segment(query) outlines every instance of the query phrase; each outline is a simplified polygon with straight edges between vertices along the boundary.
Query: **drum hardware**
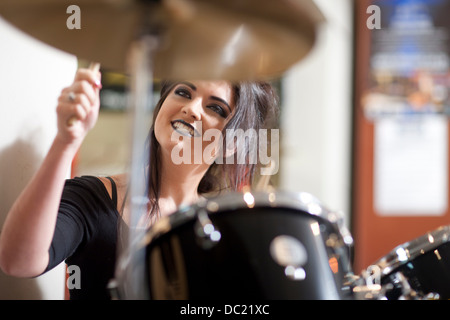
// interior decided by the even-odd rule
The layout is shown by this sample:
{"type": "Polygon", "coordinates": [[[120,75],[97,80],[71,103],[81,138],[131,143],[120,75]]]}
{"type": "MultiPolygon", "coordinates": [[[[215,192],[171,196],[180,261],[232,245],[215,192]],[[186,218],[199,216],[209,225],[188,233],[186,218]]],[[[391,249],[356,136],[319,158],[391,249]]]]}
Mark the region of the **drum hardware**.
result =
{"type": "Polygon", "coordinates": [[[373,275],[367,275],[366,271],[363,271],[361,278],[354,279],[352,289],[356,300],[440,300],[440,294],[431,292],[426,294],[421,294],[412,288],[408,279],[404,276],[402,272],[395,272],[392,276],[390,282],[382,285],[381,284],[373,283],[369,280],[373,275]]]}
{"type": "Polygon", "coordinates": [[[393,274],[393,279],[392,284],[388,284],[384,286],[386,289],[384,295],[386,298],[391,295],[392,292],[398,289],[402,293],[398,296],[397,300],[419,300],[420,298],[419,294],[413,289],[411,287],[407,279],[402,272],[397,272],[393,274]]]}
{"type": "Polygon", "coordinates": [[[200,202],[162,219],[149,229],[140,248],[145,256],[146,279],[159,279],[156,283],[149,280],[142,282],[144,299],[152,298],[171,299],[178,293],[183,292],[183,297],[189,299],[218,298],[232,295],[236,297],[255,297],[274,299],[351,299],[353,293],[350,289],[348,279],[352,274],[348,260],[348,251],[346,242],[341,238],[339,228],[332,222],[326,219],[329,213],[324,207],[312,214],[302,208],[315,208],[311,205],[315,198],[277,191],[269,193],[253,192],[251,206],[241,193],[231,193],[200,202]],[[220,232],[220,239],[216,238],[211,239],[212,230],[220,232]],[[172,261],[172,267],[167,266],[165,261],[172,261]],[[307,203],[301,202],[302,198],[309,198],[307,203]]]}
{"type": "Polygon", "coordinates": [[[197,216],[197,220],[195,224],[195,233],[197,237],[197,240],[200,246],[205,249],[209,249],[218,243],[221,237],[221,233],[209,218],[206,210],[199,210],[197,216]]]}
{"type": "Polygon", "coordinates": [[[270,253],[273,259],[281,266],[285,267],[284,272],[286,277],[294,281],[300,281],[306,279],[306,273],[303,267],[307,261],[307,252],[305,248],[301,242],[297,238],[287,235],[279,235],[272,240],[270,244],[270,253]]]}
{"type": "Polygon", "coordinates": [[[358,281],[354,281],[354,290],[359,298],[365,298],[364,294],[358,294],[363,291],[364,287],[369,287],[373,284],[378,287],[371,286],[371,289],[377,289],[371,291],[372,298],[378,299],[397,300],[427,300],[450,299],[450,226],[442,226],[435,230],[404,244],[398,246],[389,253],[363,271],[358,281]]]}
{"type": "Polygon", "coordinates": [[[440,293],[431,292],[427,294],[421,299],[424,300],[441,300],[441,298],[439,294],[440,293]]]}
{"type": "Polygon", "coordinates": [[[390,284],[383,286],[380,283],[380,270],[378,266],[370,266],[365,270],[363,270],[359,276],[354,276],[350,281],[350,285],[354,294],[355,300],[387,300],[386,296],[386,292],[391,290],[394,288],[393,284],[390,284]]]}

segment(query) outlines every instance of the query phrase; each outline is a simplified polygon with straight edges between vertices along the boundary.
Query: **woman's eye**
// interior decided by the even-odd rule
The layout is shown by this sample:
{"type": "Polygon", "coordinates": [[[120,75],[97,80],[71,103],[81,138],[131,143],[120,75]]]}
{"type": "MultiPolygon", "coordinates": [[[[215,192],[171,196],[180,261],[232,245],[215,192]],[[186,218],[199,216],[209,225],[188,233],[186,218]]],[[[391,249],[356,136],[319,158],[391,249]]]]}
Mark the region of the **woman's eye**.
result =
{"type": "Polygon", "coordinates": [[[188,90],[184,88],[179,88],[175,90],[175,94],[181,96],[185,98],[190,98],[191,96],[189,90],[188,90]]]}
{"type": "Polygon", "coordinates": [[[227,116],[227,115],[225,111],[221,106],[217,105],[209,105],[208,107],[215,112],[221,116],[221,117],[226,118],[227,116]]]}

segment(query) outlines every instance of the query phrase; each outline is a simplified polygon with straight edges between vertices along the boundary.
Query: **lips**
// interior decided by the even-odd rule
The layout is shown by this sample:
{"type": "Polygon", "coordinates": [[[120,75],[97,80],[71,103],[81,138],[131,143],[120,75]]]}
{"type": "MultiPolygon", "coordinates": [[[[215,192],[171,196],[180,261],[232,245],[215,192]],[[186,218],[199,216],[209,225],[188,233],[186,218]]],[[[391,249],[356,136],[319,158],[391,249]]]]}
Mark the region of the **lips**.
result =
{"type": "Polygon", "coordinates": [[[196,137],[200,136],[200,135],[196,129],[190,124],[182,120],[175,120],[170,122],[174,130],[180,134],[184,136],[192,137],[196,137]]]}

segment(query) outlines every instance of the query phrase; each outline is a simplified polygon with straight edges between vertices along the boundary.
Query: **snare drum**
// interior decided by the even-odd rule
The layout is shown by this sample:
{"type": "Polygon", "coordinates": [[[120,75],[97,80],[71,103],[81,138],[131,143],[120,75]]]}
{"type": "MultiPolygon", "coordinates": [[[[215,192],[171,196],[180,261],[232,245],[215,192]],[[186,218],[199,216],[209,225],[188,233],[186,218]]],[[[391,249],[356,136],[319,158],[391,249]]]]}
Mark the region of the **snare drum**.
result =
{"type": "Polygon", "coordinates": [[[291,194],[281,192],[263,193],[232,193],[199,203],[160,220],[146,233],[143,246],[145,261],[144,286],[148,289],[144,298],[157,299],[345,299],[351,298],[351,291],[346,284],[345,277],[350,272],[349,247],[352,242],[351,236],[342,225],[342,219],[337,215],[327,210],[313,197],[307,193],[291,194]]]}
{"type": "Polygon", "coordinates": [[[398,246],[392,250],[389,254],[370,266],[372,273],[375,268],[379,274],[381,287],[386,298],[391,300],[406,299],[450,299],[450,244],[449,240],[450,232],[450,226],[443,226],[437,229],[411,241],[398,246]]]}

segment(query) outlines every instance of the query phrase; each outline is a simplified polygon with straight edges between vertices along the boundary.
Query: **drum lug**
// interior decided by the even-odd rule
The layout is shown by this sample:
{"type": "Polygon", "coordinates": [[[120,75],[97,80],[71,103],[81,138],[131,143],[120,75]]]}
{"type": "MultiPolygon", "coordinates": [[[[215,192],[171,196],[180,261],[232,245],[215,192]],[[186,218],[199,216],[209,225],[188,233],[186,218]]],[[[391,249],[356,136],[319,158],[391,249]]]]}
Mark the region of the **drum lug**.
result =
{"type": "Polygon", "coordinates": [[[401,295],[396,299],[398,300],[419,300],[420,298],[419,294],[412,288],[408,280],[403,273],[399,271],[394,274],[393,286],[392,290],[399,288],[400,288],[401,295]]]}
{"type": "Polygon", "coordinates": [[[376,278],[377,278],[380,271],[378,266],[370,266],[367,270],[362,273],[362,278],[357,279],[354,283],[353,292],[357,300],[423,300],[421,299],[430,300],[439,299],[439,294],[431,293],[424,298],[421,297],[411,286],[408,280],[403,273],[399,271],[392,275],[392,282],[385,284],[380,284],[380,279],[373,279],[375,274],[376,278]]]}
{"type": "Polygon", "coordinates": [[[213,247],[220,241],[221,237],[221,233],[209,218],[208,214],[206,210],[202,209],[197,214],[197,220],[194,227],[195,229],[195,233],[197,237],[197,243],[204,249],[209,249],[213,247]]]}

